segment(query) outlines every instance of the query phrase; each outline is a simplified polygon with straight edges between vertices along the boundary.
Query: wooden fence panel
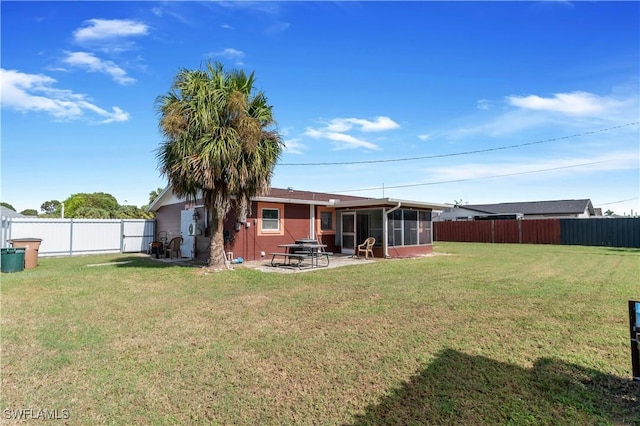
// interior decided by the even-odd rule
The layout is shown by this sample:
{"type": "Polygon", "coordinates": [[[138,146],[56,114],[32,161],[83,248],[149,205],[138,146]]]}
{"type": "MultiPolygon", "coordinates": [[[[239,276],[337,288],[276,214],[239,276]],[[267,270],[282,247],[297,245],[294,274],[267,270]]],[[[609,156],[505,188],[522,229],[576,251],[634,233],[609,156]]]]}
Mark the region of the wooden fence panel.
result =
{"type": "Polygon", "coordinates": [[[520,228],[520,220],[492,220],[493,233],[493,237],[492,242],[497,243],[518,243],[521,241],[520,228]]]}
{"type": "Polygon", "coordinates": [[[434,222],[434,239],[438,241],[475,242],[484,242],[488,243],[492,242],[491,229],[490,221],[458,221],[454,222],[434,222]]]}
{"type": "Polygon", "coordinates": [[[560,221],[557,219],[539,219],[535,220],[521,220],[522,232],[522,243],[529,244],[560,244],[561,240],[560,221]]]}

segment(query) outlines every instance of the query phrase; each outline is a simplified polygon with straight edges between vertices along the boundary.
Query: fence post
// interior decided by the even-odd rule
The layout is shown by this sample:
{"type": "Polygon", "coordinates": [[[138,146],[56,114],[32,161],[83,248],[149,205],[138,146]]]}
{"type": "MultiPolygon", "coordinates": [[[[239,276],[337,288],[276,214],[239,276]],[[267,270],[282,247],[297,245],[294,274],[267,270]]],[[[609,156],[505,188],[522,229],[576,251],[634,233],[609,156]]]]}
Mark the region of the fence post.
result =
{"type": "Polygon", "coordinates": [[[518,224],[518,228],[519,244],[522,244],[522,219],[516,219],[518,224]]]}
{"type": "Polygon", "coordinates": [[[125,238],[124,231],[124,219],[121,219],[120,224],[120,234],[121,238],[120,249],[120,253],[123,254],[124,252],[124,242],[125,238]]]}
{"type": "Polygon", "coordinates": [[[73,254],[73,218],[70,218],[69,220],[70,226],[70,230],[69,235],[70,233],[69,250],[69,255],[72,256],[73,254]]]}

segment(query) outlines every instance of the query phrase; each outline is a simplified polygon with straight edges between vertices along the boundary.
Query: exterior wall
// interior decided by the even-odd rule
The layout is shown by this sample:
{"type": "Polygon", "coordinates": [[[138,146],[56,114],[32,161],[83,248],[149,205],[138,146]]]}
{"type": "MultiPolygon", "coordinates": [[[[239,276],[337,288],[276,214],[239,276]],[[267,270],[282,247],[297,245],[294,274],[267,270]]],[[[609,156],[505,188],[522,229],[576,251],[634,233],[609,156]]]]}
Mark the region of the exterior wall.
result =
{"type": "MultiPolygon", "coordinates": [[[[241,257],[246,261],[258,260],[269,257],[269,253],[283,251],[277,245],[290,243],[301,238],[317,238],[327,245],[326,250],[335,253],[341,253],[339,242],[339,224],[337,212],[333,207],[317,206],[313,212],[314,220],[313,225],[311,216],[312,208],[309,204],[291,204],[271,202],[253,202],[251,212],[246,223],[236,223],[236,211],[230,211],[224,223],[224,230],[230,238],[225,243],[225,252],[230,253],[233,258],[241,257]],[[279,229],[262,229],[262,212],[264,208],[279,210],[279,229]],[[321,212],[333,212],[333,225],[331,230],[322,230],[320,220],[321,212]],[[317,235],[311,235],[313,229],[317,235]]],[[[167,232],[168,240],[180,235],[180,213],[187,205],[183,202],[161,207],[156,214],[157,232],[167,232]]],[[[388,252],[389,257],[406,257],[427,255],[433,252],[432,244],[424,245],[389,247],[388,252]]],[[[205,261],[209,258],[210,228],[203,235],[195,237],[197,259],[205,261]]],[[[381,240],[374,248],[374,257],[385,258],[381,240]]],[[[362,211],[369,211],[373,209],[369,207],[362,211]]],[[[202,211],[200,221],[204,221],[202,211]]]]}
{"type": "MultiPolygon", "coordinates": [[[[167,233],[167,242],[173,238],[181,236],[180,229],[180,213],[185,207],[185,202],[162,206],[156,213],[156,233],[165,232],[167,233]]],[[[156,240],[158,238],[156,234],[156,240]]]]}
{"type": "Polygon", "coordinates": [[[267,203],[252,203],[252,213],[247,219],[247,224],[240,224],[239,230],[235,230],[235,214],[230,214],[228,219],[225,223],[225,229],[230,230],[231,240],[225,247],[227,252],[232,251],[234,258],[241,257],[246,261],[258,260],[267,256],[271,252],[281,252],[283,248],[278,248],[278,244],[287,244],[301,238],[309,238],[310,222],[310,205],[267,203]],[[282,225],[281,232],[262,232],[260,215],[262,207],[273,208],[281,208],[280,217],[282,225]]]}

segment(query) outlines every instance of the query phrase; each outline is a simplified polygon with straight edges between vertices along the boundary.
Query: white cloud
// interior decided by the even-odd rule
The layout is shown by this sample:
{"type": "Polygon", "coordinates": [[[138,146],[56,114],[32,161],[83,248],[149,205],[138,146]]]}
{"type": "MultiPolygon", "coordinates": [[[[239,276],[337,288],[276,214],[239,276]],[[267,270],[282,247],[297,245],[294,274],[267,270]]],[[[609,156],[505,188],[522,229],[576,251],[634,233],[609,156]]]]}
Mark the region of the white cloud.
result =
{"type": "Polygon", "coordinates": [[[231,30],[235,29],[234,27],[228,24],[223,24],[219,27],[223,29],[227,29],[231,30]]]}
{"type": "Polygon", "coordinates": [[[572,92],[568,93],[558,93],[550,98],[545,98],[535,95],[530,95],[525,97],[515,96],[506,96],[507,104],[529,110],[533,110],[555,112],[577,116],[596,116],[612,109],[616,109],[624,105],[624,102],[608,97],[603,97],[587,92],[572,92]]]}
{"type": "Polygon", "coordinates": [[[76,42],[82,43],[88,41],[102,40],[135,36],[146,35],[149,29],[147,25],[143,23],[131,20],[127,20],[115,19],[111,20],[99,19],[91,19],[84,22],[85,26],[74,31],[73,35],[76,42]]]}
{"type": "Polygon", "coordinates": [[[60,120],[80,119],[91,112],[99,116],[97,123],[121,122],[129,119],[129,114],[118,107],[113,107],[111,111],[105,110],[88,101],[85,95],[74,93],[68,90],[52,88],[57,80],[41,74],[28,74],[13,70],[0,69],[0,77],[2,93],[2,107],[24,112],[44,112],[60,120]]]}
{"type": "Polygon", "coordinates": [[[332,141],[341,143],[336,148],[336,150],[359,148],[364,148],[372,150],[379,150],[380,148],[376,145],[370,142],[359,139],[347,134],[343,133],[319,130],[310,128],[308,128],[305,133],[306,136],[319,139],[327,139],[332,141]]]}
{"type": "Polygon", "coordinates": [[[292,154],[302,154],[302,148],[304,148],[304,145],[300,143],[300,139],[295,138],[293,139],[288,139],[284,141],[285,147],[284,151],[287,153],[292,154]]]}
{"type": "Polygon", "coordinates": [[[505,103],[512,108],[495,116],[490,120],[479,124],[475,123],[445,132],[446,136],[453,138],[471,137],[478,135],[497,137],[509,135],[531,129],[550,127],[561,129],[559,133],[580,131],[584,129],[605,128],[617,124],[636,121],[640,111],[638,107],[639,99],[632,91],[626,91],[619,94],[613,93],[607,96],[601,96],[586,92],[557,93],[553,97],[545,98],[534,95],[521,97],[515,96],[505,96],[505,103]]]}
{"type": "Polygon", "coordinates": [[[364,119],[352,118],[337,118],[330,121],[326,129],[332,131],[342,132],[352,130],[355,126],[357,130],[368,132],[385,131],[399,128],[401,126],[391,119],[391,118],[383,116],[377,116],[374,121],[364,119]]]}
{"type": "Polygon", "coordinates": [[[626,152],[622,151],[587,157],[572,157],[545,159],[540,159],[533,161],[529,158],[513,159],[495,162],[457,164],[454,168],[449,165],[445,167],[432,167],[424,170],[429,176],[426,180],[433,181],[446,181],[455,180],[478,179],[511,175],[516,176],[521,174],[530,177],[533,173],[548,179],[550,175],[556,177],[560,174],[565,175],[569,174],[638,169],[637,151],[626,152]]]}
{"type": "Polygon", "coordinates": [[[395,129],[401,127],[389,117],[379,116],[372,120],[353,118],[336,118],[329,121],[325,127],[321,128],[307,128],[304,135],[314,138],[321,138],[330,140],[338,143],[335,149],[338,150],[344,149],[363,148],[373,150],[380,150],[379,146],[373,143],[351,135],[346,133],[351,131],[368,132],[377,132],[395,129]]]}
{"type": "Polygon", "coordinates": [[[222,57],[226,59],[233,60],[237,60],[241,59],[245,56],[245,52],[232,48],[226,48],[226,49],[219,51],[211,53],[207,56],[218,57],[222,57]]]}
{"type": "Polygon", "coordinates": [[[124,70],[111,61],[105,61],[98,58],[93,54],[85,52],[69,52],[63,62],[72,66],[85,69],[91,72],[98,72],[107,74],[111,76],[113,80],[123,85],[134,83],[136,80],[128,76],[124,70]]]}
{"type": "Polygon", "coordinates": [[[421,134],[417,136],[419,137],[418,138],[423,141],[424,141],[428,140],[431,136],[432,135],[426,134],[421,134]]]}

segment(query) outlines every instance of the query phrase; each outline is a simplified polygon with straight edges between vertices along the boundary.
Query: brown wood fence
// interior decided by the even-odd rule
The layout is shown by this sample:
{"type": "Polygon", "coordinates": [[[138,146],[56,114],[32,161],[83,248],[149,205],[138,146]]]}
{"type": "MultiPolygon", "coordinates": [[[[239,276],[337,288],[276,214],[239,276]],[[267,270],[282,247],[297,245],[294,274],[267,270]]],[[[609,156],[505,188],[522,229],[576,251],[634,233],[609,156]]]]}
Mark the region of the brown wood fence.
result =
{"type": "Polygon", "coordinates": [[[442,241],[501,243],[553,244],[561,244],[560,220],[556,219],[540,219],[538,220],[497,220],[463,221],[434,222],[434,241],[442,241]]]}

